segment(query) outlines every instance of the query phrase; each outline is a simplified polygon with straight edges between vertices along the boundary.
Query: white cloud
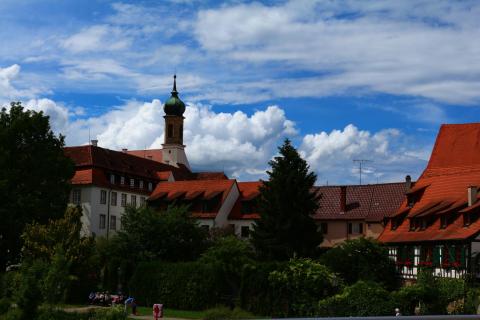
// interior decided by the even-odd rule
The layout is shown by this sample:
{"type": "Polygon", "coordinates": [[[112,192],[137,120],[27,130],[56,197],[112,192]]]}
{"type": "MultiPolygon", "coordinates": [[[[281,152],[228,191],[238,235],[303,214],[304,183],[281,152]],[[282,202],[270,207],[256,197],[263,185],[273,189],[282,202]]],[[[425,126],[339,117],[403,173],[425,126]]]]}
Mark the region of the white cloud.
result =
{"type": "MultiPolygon", "coordinates": [[[[200,11],[195,26],[195,34],[202,47],[213,54],[239,61],[263,66],[277,62],[287,69],[312,71],[319,74],[305,80],[317,84],[303,89],[303,96],[323,96],[354,89],[393,94],[420,96],[450,103],[475,103],[480,101],[480,65],[477,60],[480,44],[476,39],[480,38],[479,2],[411,1],[394,2],[390,1],[293,1],[271,6],[256,3],[238,4],[200,11]]],[[[285,88],[285,82],[273,80],[270,84],[273,97],[285,88]]]]}
{"type": "Polygon", "coordinates": [[[31,99],[25,104],[25,108],[36,111],[41,111],[50,118],[50,124],[52,128],[55,132],[64,132],[69,124],[69,111],[65,106],[58,104],[54,101],[46,98],[40,99],[31,99]]]}
{"type": "Polygon", "coordinates": [[[353,160],[370,160],[363,169],[363,182],[370,183],[382,182],[395,181],[401,181],[408,174],[415,177],[426,164],[418,145],[408,145],[406,137],[397,129],[386,129],[374,133],[364,130],[360,130],[352,124],[348,124],[343,130],[334,130],[329,133],[323,132],[305,135],[299,150],[304,157],[318,174],[318,183],[340,183],[357,183],[359,178],[358,165],[354,164],[353,160]]]}
{"type": "Polygon", "coordinates": [[[91,51],[114,51],[128,48],[133,40],[124,34],[122,29],[108,25],[95,25],[84,29],[77,33],[69,37],[62,42],[63,47],[75,53],[79,53],[91,51]]]}
{"type": "Polygon", "coordinates": [[[16,84],[13,84],[20,79],[20,72],[21,68],[17,63],[12,65],[4,68],[0,67],[0,105],[7,105],[10,101],[18,100],[24,98],[29,98],[33,97],[43,90],[32,86],[28,88],[23,88],[16,84]]]}

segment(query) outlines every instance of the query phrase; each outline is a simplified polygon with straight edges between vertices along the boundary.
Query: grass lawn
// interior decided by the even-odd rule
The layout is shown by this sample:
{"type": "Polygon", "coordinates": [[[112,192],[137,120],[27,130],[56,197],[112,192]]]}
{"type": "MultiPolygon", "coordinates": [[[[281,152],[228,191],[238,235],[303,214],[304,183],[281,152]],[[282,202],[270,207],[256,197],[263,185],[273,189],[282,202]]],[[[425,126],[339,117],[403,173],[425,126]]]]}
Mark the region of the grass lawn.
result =
{"type": "MultiPolygon", "coordinates": [[[[164,309],[164,317],[178,318],[193,319],[201,319],[205,316],[205,312],[203,311],[196,311],[180,310],[170,309],[166,308],[168,309],[164,309]]],[[[137,314],[140,315],[152,315],[152,307],[137,307],[137,314]]]]}

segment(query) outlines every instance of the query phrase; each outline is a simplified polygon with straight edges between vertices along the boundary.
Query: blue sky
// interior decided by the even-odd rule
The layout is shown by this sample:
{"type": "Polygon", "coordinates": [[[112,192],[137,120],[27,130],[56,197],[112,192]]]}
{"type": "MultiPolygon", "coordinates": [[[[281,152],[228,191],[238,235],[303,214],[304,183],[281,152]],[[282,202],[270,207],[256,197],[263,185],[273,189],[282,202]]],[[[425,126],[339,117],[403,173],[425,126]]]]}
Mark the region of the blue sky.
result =
{"type": "Polygon", "coordinates": [[[0,6],[0,101],[5,106],[12,100],[20,100],[31,109],[42,110],[50,116],[55,131],[67,135],[67,145],[87,144],[88,137],[98,138],[100,146],[116,149],[126,147],[131,149],[160,147],[163,136],[162,102],[168,98],[174,71],[178,76],[178,87],[184,101],[188,103],[185,138],[190,162],[196,170],[224,170],[230,175],[245,180],[263,178],[267,163],[285,137],[290,137],[318,176],[318,184],[357,183],[358,175],[353,159],[370,159],[363,178],[367,183],[399,181],[407,174],[417,177],[426,165],[440,123],[480,122],[480,4],[476,1],[323,1],[304,0],[255,2],[247,1],[52,1],[18,1],[2,0],[0,6]]]}

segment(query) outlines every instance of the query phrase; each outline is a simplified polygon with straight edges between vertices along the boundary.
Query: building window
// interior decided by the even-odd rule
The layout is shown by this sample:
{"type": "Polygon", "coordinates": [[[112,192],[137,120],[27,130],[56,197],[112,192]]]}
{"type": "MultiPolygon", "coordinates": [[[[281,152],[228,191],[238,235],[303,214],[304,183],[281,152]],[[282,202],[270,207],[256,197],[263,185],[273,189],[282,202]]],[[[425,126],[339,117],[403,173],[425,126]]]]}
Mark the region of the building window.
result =
{"type": "Polygon", "coordinates": [[[146,202],[146,198],[144,197],[140,197],[140,206],[143,206],[141,207],[145,206],[146,202]]]}
{"type": "Polygon", "coordinates": [[[144,188],[144,185],[143,180],[140,180],[139,183],[139,188],[142,189],[144,188]]]}
{"type": "Polygon", "coordinates": [[[127,203],[127,194],[122,193],[121,196],[121,205],[122,207],[126,207],[127,203]]]}
{"type": "Polygon", "coordinates": [[[173,126],[172,124],[168,124],[168,135],[167,133],[168,138],[172,138],[173,136],[173,126]]]}
{"type": "Polygon", "coordinates": [[[326,222],[322,222],[320,225],[320,230],[322,233],[323,234],[328,234],[328,223],[326,222]]]}
{"type": "Polygon", "coordinates": [[[117,192],[111,192],[111,206],[116,206],[117,204],[117,192]]]}
{"type": "Polygon", "coordinates": [[[81,203],[81,190],[79,189],[75,189],[73,190],[72,191],[72,203],[78,205],[81,203]]]}
{"type": "Polygon", "coordinates": [[[120,184],[123,185],[125,184],[125,177],[121,176],[120,179],[120,184]]]}
{"type": "Polygon", "coordinates": [[[110,215],[110,228],[111,230],[115,230],[117,229],[116,222],[116,216],[112,215],[111,217],[110,215]]]}
{"type": "Polygon", "coordinates": [[[363,223],[348,223],[348,234],[363,234],[363,223]]]}
{"type": "Polygon", "coordinates": [[[183,125],[180,125],[179,128],[179,135],[180,139],[183,139],[183,125]]]}
{"type": "Polygon", "coordinates": [[[101,190],[100,197],[100,204],[106,204],[107,200],[107,191],[105,190],[101,190]]]}
{"type": "Polygon", "coordinates": [[[111,184],[115,184],[115,175],[114,174],[110,174],[110,182],[111,184]]]}
{"type": "Polygon", "coordinates": [[[241,237],[244,238],[249,238],[250,234],[250,230],[249,226],[242,226],[241,229],[241,237]]]}
{"type": "Polygon", "coordinates": [[[152,183],[150,181],[148,184],[148,190],[151,191],[152,191],[153,187],[152,183]]]}
{"type": "Polygon", "coordinates": [[[136,207],[136,199],[137,199],[136,195],[131,195],[131,206],[136,207]]]}
{"type": "Polygon", "coordinates": [[[135,184],[135,180],[134,179],[130,179],[130,187],[133,188],[134,188],[135,184]]]}
{"type": "Polygon", "coordinates": [[[442,215],[440,219],[440,228],[443,229],[447,227],[448,223],[447,217],[446,215],[442,215]]]}
{"type": "Polygon", "coordinates": [[[100,214],[99,217],[99,229],[105,229],[106,225],[106,215],[104,214],[100,214]]]}

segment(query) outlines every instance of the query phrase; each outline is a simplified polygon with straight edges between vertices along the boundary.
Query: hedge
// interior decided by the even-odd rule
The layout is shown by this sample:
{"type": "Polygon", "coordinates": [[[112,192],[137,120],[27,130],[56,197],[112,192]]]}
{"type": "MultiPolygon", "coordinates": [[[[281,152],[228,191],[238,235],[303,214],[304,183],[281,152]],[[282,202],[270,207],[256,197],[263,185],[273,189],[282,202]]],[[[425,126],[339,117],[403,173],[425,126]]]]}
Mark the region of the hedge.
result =
{"type": "Polygon", "coordinates": [[[130,294],[142,305],[150,306],[156,303],[162,303],[165,307],[186,310],[203,310],[221,303],[223,298],[227,291],[216,269],[209,265],[196,262],[170,263],[160,262],[145,262],[139,264],[129,283],[130,294]]]}

